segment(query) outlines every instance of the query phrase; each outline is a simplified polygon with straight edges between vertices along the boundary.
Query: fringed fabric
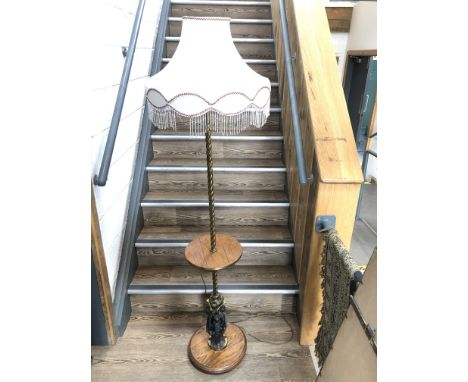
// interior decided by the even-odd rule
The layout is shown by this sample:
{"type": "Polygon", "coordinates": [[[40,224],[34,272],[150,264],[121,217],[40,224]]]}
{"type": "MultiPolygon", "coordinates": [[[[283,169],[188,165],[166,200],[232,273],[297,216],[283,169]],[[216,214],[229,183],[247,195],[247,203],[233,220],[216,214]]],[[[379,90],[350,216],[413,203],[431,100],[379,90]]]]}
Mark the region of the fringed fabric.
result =
{"type": "Polygon", "coordinates": [[[147,101],[150,121],[159,129],[170,129],[177,130],[177,123],[178,117],[189,118],[190,135],[205,135],[209,122],[211,125],[211,131],[220,135],[237,135],[250,127],[261,128],[266,122],[269,115],[269,102],[262,109],[252,105],[238,113],[230,115],[223,114],[214,109],[209,109],[199,114],[193,116],[189,116],[178,113],[175,109],[168,105],[161,108],[157,108],[147,101]]]}
{"type": "Polygon", "coordinates": [[[329,352],[332,348],[335,338],[349,307],[350,284],[358,267],[339,237],[336,229],[328,229],[322,232],[325,243],[322,254],[321,268],[323,303],[321,309],[321,318],[319,324],[319,330],[315,342],[315,353],[318,358],[320,367],[323,364],[329,352]]]}

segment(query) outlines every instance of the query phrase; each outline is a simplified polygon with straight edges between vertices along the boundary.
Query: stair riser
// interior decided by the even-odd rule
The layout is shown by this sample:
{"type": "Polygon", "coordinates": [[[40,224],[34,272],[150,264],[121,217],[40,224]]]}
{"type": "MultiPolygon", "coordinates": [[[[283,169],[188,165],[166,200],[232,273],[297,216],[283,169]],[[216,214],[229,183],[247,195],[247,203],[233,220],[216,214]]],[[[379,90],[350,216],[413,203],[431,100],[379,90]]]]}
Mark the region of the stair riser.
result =
{"type": "Polygon", "coordinates": [[[196,16],[199,17],[229,17],[235,19],[271,19],[271,11],[270,6],[262,6],[254,5],[256,6],[222,5],[200,5],[178,4],[172,4],[170,17],[196,16]]]}
{"type": "MultiPolygon", "coordinates": [[[[272,24],[247,24],[231,23],[231,34],[233,38],[272,38],[272,24]]],[[[181,31],[182,21],[169,21],[169,36],[174,37],[180,37],[181,31]]]]}
{"type": "MultiPolygon", "coordinates": [[[[257,248],[243,247],[243,255],[236,265],[262,265],[266,266],[270,265],[285,266],[291,264],[292,258],[292,248],[257,248]]],[[[137,248],[138,262],[140,266],[163,265],[186,265],[187,263],[184,254],[185,248],[137,248]]]]}
{"type": "MultiPolygon", "coordinates": [[[[209,295],[187,295],[131,295],[132,313],[135,316],[149,316],[157,314],[160,312],[204,312],[206,308],[206,300],[209,295]]],[[[270,294],[225,294],[226,313],[227,315],[239,313],[251,313],[251,312],[272,314],[277,313],[295,313],[295,295],[270,294]]],[[[205,280],[209,285],[212,280],[205,280]]]]}
{"type": "MultiPolygon", "coordinates": [[[[247,59],[274,59],[275,57],[274,47],[273,43],[258,43],[240,42],[236,42],[235,45],[242,58],[247,59]]],[[[172,58],[178,45],[178,42],[173,42],[171,41],[166,43],[166,57],[172,58]]]]}
{"type": "MultiPolygon", "coordinates": [[[[277,75],[276,66],[273,64],[248,64],[250,68],[251,68],[257,73],[270,79],[270,81],[277,82],[277,75]]],[[[163,69],[167,64],[168,63],[164,62],[163,61],[162,65],[163,69]]]]}
{"type": "MultiPolygon", "coordinates": [[[[257,141],[220,141],[212,140],[212,154],[213,158],[227,159],[244,158],[269,159],[282,159],[282,141],[271,141],[267,142],[257,141]]],[[[153,150],[154,158],[179,158],[183,159],[196,158],[206,158],[206,151],[205,140],[200,141],[153,141],[153,150]]]]}
{"type": "MultiPolygon", "coordinates": [[[[288,225],[288,207],[217,207],[215,212],[216,216],[216,225],[220,226],[225,225],[231,226],[244,225],[251,225],[255,226],[264,225],[288,225]]],[[[209,226],[209,214],[208,207],[178,207],[172,208],[164,207],[158,208],[144,207],[143,210],[145,225],[165,226],[170,225],[184,226],[189,225],[209,226]]]]}
{"type": "MultiPolygon", "coordinates": [[[[249,172],[214,172],[214,190],[276,190],[283,191],[285,188],[285,173],[267,172],[247,173],[249,172]]],[[[186,172],[148,172],[149,190],[151,191],[177,189],[207,191],[207,176],[206,172],[194,172],[188,171],[186,172]]]]}

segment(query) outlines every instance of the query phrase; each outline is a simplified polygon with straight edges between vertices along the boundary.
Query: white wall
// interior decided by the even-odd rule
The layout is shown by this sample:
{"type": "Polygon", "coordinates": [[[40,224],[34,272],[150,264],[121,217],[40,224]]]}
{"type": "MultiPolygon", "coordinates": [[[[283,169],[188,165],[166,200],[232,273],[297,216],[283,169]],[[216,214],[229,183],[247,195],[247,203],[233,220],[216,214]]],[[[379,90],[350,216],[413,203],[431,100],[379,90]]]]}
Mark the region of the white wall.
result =
{"type": "MultiPolygon", "coordinates": [[[[94,187],[97,207],[112,296],[114,296],[115,285],[125,225],[128,200],[131,187],[134,165],[144,103],[144,83],[149,71],[153,52],[152,48],[161,10],[162,0],[147,0],[145,7],[122,114],[107,183],[104,187],[94,187]]],[[[95,9],[89,10],[97,13],[102,24],[95,36],[97,41],[91,56],[93,60],[93,71],[90,78],[91,86],[90,102],[91,106],[86,118],[91,138],[91,177],[98,173],[100,166],[119,85],[125,60],[121,52],[122,46],[128,46],[135,14],[139,0],[101,0],[96,2],[95,9]]]]}
{"type": "Polygon", "coordinates": [[[349,32],[331,32],[332,39],[336,56],[339,57],[338,64],[338,69],[340,74],[340,78],[343,82],[344,69],[346,58],[346,54],[347,50],[346,50],[349,32]]]}

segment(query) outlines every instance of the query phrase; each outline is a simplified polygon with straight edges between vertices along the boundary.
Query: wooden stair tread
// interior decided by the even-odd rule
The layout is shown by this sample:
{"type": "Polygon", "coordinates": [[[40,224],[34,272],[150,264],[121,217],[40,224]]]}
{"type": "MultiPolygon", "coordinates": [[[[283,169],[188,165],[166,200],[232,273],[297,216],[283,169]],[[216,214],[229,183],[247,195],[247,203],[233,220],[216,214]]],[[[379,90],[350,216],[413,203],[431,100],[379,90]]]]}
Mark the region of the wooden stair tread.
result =
{"type": "MultiPolygon", "coordinates": [[[[241,242],[245,241],[266,242],[292,242],[291,234],[287,226],[219,226],[216,233],[222,233],[231,235],[241,242]]],[[[196,237],[206,233],[206,227],[194,226],[144,226],[141,231],[136,242],[143,242],[186,241],[190,241],[196,237]]]]}
{"type": "MultiPolygon", "coordinates": [[[[242,202],[246,203],[251,202],[288,202],[288,197],[285,191],[254,191],[232,190],[220,190],[215,192],[215,202],[242,202]]],[[[147,192],[142,202],[158,202],[181,201],[193,201],[208,202],[208,197],[207,192],[199,191],[173,190],[160,190],[147,192]]]]}
{"type": "MultiPolygon", "coordinates": [[[[235,159],[231,158],[227,159],[221,158],[215,158],[213,161],[214,168],[219,167],[262,167],[266,168],[279,167],[284,168],[284,164],[282,160],[278,159],[236,158],[235,159]]],[[[171,166],[178,167],[185,166],[206,168],[206,158],[155,158],[149,163],[148,167],[157,166],[171,166]]]]}
{"type": "MultiPolygon", "coordinates": [[[[218,281],[220,285],[258,285],[262,284],[269,285],[297,285],[292,266],[232,266],[218,272],[218,281]]],[[[211,272],[207,271],[202,271],[190,265],[178,266],[159,266],[139,266],[134,276],[131,287],[135,287],[139,285],[154,285],[155,287],[168,284],[173,285],[205,285],[201,276],[202,274],[207,287],[211,287],[211,272]]]]}

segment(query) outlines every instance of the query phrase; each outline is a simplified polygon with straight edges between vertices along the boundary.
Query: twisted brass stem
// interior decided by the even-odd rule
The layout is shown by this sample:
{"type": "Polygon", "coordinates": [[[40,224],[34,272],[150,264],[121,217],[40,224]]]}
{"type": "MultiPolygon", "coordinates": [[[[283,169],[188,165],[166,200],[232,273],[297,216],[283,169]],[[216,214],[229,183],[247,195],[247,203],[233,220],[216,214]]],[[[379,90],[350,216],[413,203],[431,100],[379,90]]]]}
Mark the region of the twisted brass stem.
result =
{"type": "Polygon", "coordinates": [[[211,123],[209,113],[207,113],[207,117],[208,121],[207,126],[207,130],[205,134],[207,165],[208,189],[209,206],[210,226],[210,252],[216,252],[216,239],[215,216],[214,196],[213,173],[212,146],[211,145],[211,123]]]}
{"type": "Polygon", "coordinates": [[[218,294],[218,282],[217,271],[213,271],[212,274],[213,291],[212,294],[213,296],[217,296],[218,294]]]}

